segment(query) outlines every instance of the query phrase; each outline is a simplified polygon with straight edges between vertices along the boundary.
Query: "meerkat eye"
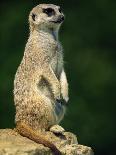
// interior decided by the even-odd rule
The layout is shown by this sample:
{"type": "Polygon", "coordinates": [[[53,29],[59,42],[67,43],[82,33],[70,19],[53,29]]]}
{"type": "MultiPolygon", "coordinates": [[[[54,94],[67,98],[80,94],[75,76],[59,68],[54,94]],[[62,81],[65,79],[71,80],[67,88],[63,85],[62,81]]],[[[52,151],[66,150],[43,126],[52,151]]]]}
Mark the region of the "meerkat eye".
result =
{"type": "Polygon", "coordinates": [[[36,14],[32,13],[32,18],[34,22],[35,20],[36,14]]]}
{"type": "Polygon", "coordinates": [[[47,9],[43,9],[43,13],[47,14],[49,17],[55,15],[55,13],[54,9],[50,8],[45,8],[47,9]]]}

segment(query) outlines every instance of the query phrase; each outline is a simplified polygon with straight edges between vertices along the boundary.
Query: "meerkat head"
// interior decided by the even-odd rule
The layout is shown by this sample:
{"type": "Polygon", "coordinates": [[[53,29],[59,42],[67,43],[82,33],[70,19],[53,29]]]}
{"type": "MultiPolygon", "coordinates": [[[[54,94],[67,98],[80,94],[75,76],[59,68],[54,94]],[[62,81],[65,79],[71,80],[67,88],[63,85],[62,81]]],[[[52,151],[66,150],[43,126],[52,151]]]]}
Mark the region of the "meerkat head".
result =
{"type": "Polygon", "coordinates": [[[49,29],[47,28],[52,29],[58,29],[64,20],[64,16],[63,12],[62,12],[60,7],[52,4],[41,4],[39,5],[34,8],[33,9],[30,13],[29,18],[30,25],[33,29],[35,28],[37,29],[42,28],[47,29],[45,28],[49,29]]]}

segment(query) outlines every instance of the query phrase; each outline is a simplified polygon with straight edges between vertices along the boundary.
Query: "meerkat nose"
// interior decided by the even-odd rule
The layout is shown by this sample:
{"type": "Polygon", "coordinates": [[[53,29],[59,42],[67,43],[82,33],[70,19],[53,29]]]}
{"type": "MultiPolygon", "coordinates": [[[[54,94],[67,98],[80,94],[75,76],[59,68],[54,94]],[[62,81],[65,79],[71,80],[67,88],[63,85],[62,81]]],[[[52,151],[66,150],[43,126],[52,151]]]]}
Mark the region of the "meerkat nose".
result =
{"type": "Polygon", "coordinates": [[[64,15],[61,15],[60,17],[61,21],[64,21],[65,17],[64,19],[64,15]]]}
{"type": "Polygon", "coordinates": [[[64,21],[64,15],[60,15],[58,18],[58,22],[60,23],[64,21]]]}

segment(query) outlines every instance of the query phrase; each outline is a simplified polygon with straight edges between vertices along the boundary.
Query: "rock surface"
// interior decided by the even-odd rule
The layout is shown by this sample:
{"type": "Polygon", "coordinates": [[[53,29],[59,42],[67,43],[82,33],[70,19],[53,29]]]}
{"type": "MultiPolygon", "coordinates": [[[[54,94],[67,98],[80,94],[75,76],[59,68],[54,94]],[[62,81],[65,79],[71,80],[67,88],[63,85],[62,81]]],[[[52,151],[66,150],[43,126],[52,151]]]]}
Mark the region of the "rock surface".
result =
{"type": "MultiPolygon", "coordinates": [[[[32,141],[25,137],[20,136],[17,132],[11,129],[1,129],[0,132],[0,155],[51,155],[53,154],[49,148],[45,147],[41,144],[38,144],[32,141]]],[[[69,132],[64,132],[64,134],[62,135],[55,135],[51,132],[47,132],[45,135],[46,139],[48,137],[46,136],[51,136],[51,140],[59,149],[62,153],[64,155],[93,155],[93,152],[91,148],[86,146],[80,145],[78,144],[77,139],[75,135],[69,132]]]]}

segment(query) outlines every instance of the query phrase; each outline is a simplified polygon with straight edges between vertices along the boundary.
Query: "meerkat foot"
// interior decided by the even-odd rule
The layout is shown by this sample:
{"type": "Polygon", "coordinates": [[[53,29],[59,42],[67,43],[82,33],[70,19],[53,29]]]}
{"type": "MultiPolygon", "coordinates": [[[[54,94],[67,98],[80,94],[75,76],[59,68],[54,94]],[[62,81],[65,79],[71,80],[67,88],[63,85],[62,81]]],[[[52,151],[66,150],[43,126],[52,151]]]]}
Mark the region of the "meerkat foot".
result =
{"type": "Polygon", "coordinates": [[[63,133],[65,131],[64,128],[60,127],[62,126],[57,125],[53,125],[50,129],[50,131],[56,134],[61,133],[63,133]]]}

